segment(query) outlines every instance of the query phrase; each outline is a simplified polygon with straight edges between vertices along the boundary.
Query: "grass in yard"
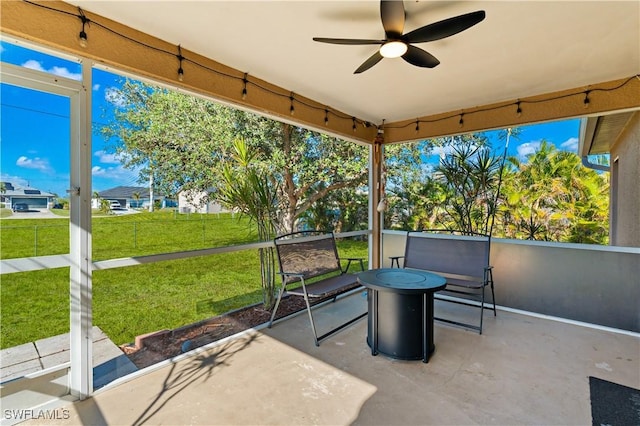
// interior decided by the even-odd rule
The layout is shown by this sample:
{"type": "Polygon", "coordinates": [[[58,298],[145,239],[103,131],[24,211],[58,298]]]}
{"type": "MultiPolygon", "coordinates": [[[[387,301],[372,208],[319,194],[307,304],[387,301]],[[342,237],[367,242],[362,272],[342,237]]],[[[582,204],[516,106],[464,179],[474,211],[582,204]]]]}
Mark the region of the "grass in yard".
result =
{"type": "MultiPolygon", "coordinates": [[[[98,326],[117,344],[130,343],[138,335],[163,329],[172,329],[262,301],[259,260],[257,249],[98,271],[93,272],[93,323],[98,326]]],[[[227,216],[176,215],[172,212],[155,212],[93,219],[93,244],[95,260],[188,250],[207,247],[224,246],[255,241],[246,222],[227,216]]],[[[2,326],[0,330],[0,347],[6,348],[69,331],[69,268],[2,275],[0,306],[2,326]]],[[[15,229],[16,221],[0,221],[2,258],[31,257],[36,240],[38,255],[68,253],[68,221],[59,219],[25,220],[23,229],[15,229]]],[[[342,239],[338,244],[341,257],[367,257],[367,242],[342,239]]]]}
{"type": "MultiPolygon", "coordinates": [[[[255,234],[250,231],[247,219],[240,220],[230,214],[211,215],[189,214],[178,214],[171,209],[151,213],[145,212],[128,215],[93,217],[92,225],[93,261],[116,258],[226,246],[255,241],[255,234]]],[[[59,219],[36,219],[0,220],[0,227],[2,234],[0,241],[0,256],[4,259],[69,253],[69,228],[68,217],[59,219]]]]}

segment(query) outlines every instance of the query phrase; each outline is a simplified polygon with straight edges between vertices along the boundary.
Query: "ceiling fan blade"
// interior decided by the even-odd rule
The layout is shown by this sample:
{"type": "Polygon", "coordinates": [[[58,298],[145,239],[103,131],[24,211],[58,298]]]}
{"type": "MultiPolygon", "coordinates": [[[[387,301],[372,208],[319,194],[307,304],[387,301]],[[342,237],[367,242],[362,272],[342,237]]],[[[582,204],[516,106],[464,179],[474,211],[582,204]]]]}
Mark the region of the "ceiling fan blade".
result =
{"type": "Polygon", "coordinates": [[[345,45],[363,45],[378,44],[382,44],[386,41],[384,40],[358,39],[353,39],[331,38],[313,37],[314,41],[325,43],[345,45]]]}
{"type": "Polygon", "coordinates": [[[380,7],[381,19],[387,38],[398,38],[403,35],[405,19],[405,13],[403,1],[396,1],[392,0],[390,1],[381,0],[380,7]]]}
{"type": "Polygon", "coordinates": [[[432,68],[440,64],[439,60],[429,53],[417,47],[409,45],[406,53],[402,57],[403,59],[411,64],[419,67],[432,68]]]}
{"type": "Polygon", "coordinates": [[[438,22],[421,27],[406,34],[403,38],[407,43],[417,43],[428,42],[442,39],[451,36],[467,29],[475,25],[485,19],[485,11],[481,10],[443,20],[438,22]]]}
{"type": "Polygon", "coordinates": [[[358,74],[363,72],[369,69],[379,62],[379,61],[383,59],[383,56],[378,52],[380,51],[376,51],[375,53],[362,64],[361,64],[359,68],[354,71],[354,74],[358,74]]]}

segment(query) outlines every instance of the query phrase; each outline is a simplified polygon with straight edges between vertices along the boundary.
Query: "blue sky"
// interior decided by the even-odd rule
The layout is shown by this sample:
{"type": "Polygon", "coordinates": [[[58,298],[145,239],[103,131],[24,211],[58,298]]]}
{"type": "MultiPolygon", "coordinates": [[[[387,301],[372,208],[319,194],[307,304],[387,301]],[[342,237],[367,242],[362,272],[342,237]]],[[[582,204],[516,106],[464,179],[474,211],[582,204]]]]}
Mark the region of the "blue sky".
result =
{"type": "MultiPolygon", "coordinates": [[[[69,184],[69,103],[66,98],[2,84],[1,91],[0,180],[10,182],[19,187],[30,187],[64,196],[69,184]]],[[[543,139],[553,144],[559,149],[576,152],[578,144],[579,119],[521,127],[520,138],[511,140],[508,154],[523,158],[537,149],[543,139]]],[[[93,191],[100,191],[117,186],[145,186],[139,183],[136,171],[126,170],[109,150],[106,141],[94,131],[92,138],[93,147],[92,160],[92,181],[93,191]]],[[[82,78],[79,64],[2,42],[0,46],[2,61],[78,80],[82,78]]],[[[92,120],[95,129],[107,123],[113,100],[112,94],[122,77],[100,70],[93,70],[93,106],[92,120]]],[[[493,147],[502,151],[502,142],[495,141],[493,147]]]]}

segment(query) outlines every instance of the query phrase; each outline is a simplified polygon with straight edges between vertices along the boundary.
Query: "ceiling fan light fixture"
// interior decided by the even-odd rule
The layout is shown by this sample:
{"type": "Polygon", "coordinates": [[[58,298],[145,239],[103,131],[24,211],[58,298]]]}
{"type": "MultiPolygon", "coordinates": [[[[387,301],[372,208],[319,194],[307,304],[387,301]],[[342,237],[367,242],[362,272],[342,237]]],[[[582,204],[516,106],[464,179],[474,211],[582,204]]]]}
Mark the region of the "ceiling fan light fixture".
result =
{"type": "Polygon", "coordinates": [[[400,57],[406,53],[408,48],[407,44],[401,41],[391,41],[382,45],[380,49],[380,53],[383,57],[388,58],[395,58],[400,57]]]}

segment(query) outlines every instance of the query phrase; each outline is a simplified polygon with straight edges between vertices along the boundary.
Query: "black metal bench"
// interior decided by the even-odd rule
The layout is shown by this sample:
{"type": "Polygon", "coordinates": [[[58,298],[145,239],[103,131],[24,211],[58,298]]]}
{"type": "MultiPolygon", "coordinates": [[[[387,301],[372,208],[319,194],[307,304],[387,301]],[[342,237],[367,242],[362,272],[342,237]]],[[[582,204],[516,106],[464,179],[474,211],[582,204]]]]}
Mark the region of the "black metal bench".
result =
{"type": "Polygon", "coordinates": [[[407,237],[404,256],[396,256],[390,257],[393,266],[400,267],[399,259],[404,258],[404,268],[418,269],[433,272],[442,276],[447,280],[447,287],[434,295],[436,299],[472,306],[480,307],[480,320],[479,325],[466,323],[446,318],[434,317],[437,320],[476,330],[482,335],[483,319],[483,313],[485,306],[485,288],[490,285],[491,291],[494,317],[496,314],[494,284],[492,274],[492,267],[489,262],[491,236],[480,234],[455,235],[457,231],[427,230],[425,231],[411,231],[407,233],[407,237]],[[440,297],[447,294],[462,297],[440,297]]]}
{"type": "Polygon", "coordinates": [[[324,233],[316,231],[300,231],[278,237],[274,240],[278,258],[282,283],[268,327],[271,327],[281,300],[285,294],[304,297],[316,346],[319,346],[319,342],[368,314],[365,312],[319,336],[316,331],[312,312],[310,299],[320,300],[326,298],[331,298],[335,301],[338,295],[362,286],[358,284],[356,275],[348,272],[352,262],[359,261],[361,270],[364,270],[363,260],[359,258],[349,258],[341,259],[347,261],[346,268],[342,268],[333,233],[324,233]]]}

